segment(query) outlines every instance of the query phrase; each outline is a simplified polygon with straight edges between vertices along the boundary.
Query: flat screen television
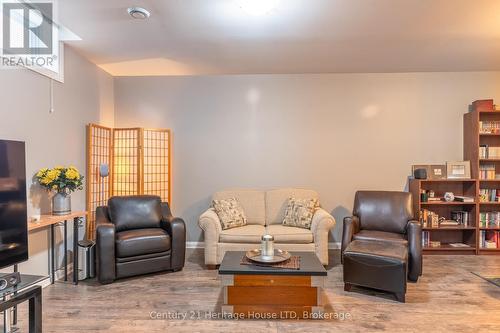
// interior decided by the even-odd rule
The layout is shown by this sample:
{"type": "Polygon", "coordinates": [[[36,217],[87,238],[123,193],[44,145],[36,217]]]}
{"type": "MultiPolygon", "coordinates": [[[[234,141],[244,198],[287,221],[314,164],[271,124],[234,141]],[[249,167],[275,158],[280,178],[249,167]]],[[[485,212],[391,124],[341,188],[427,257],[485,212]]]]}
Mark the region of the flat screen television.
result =
{"type": "Polygon", "coordinates": [[[13,265],[28,259],[27,207],[26,186],[25,147],[24,142],[0,140],[0,268],[13,265]]]}

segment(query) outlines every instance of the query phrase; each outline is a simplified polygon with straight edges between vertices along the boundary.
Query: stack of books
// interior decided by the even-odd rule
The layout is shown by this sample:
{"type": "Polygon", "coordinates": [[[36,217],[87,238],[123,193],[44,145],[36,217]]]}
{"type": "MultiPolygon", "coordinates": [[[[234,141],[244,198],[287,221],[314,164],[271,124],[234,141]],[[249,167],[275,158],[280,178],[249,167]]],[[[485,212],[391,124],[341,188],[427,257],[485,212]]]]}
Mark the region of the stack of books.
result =
{"type": "Polygon", "coordinates": [[[482,159],[495,159],[500,158],[500,147],[491,147],[487,145],[480,145],[479,148],[479,158],[482,159]]]}
{"type": "Polygon", "coordinates": [[[495,134],[500,133],[500,122],[498,121],[480,121],[479,124],[479,132],[482,134],[495,134]]]}
{"type": "Polygon", "coordinates": [[[479,217],[479,223],[480,227],[485,228],[499,228],[500,226],[500,212],[496,211],[491,211],[493,212],[480,212],[479,217]]]}
{"type": "Polygon", "coordinates": [[[496,179],[496,176],[495,165],[481,165],[480,167],[479,178],[482,179],[496,179]]]}
{"type": "Polygon", "coordinates": [[[497,189],[480,189],[480,193],[479,191],[480,196],[479,198],[480,202],[500,202],[500,195],[499,197],[500,191],[497,189]]]}
{"type": "Polygon", "coordinates": [[[481,230],[480,235],[480,247],[486,249],[493,249],[500,248],[500,231],[481,230]]]}

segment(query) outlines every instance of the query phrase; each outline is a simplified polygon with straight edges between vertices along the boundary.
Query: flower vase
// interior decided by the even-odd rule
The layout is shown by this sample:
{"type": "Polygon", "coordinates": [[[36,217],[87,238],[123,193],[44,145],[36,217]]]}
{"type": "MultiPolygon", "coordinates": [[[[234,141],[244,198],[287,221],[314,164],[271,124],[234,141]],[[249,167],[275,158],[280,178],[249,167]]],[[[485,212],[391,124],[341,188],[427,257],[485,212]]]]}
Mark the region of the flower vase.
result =
{"type": "Polygon", "coordinates": [[[71,196],[70,194],[60,193],[58,192],[53,196],[52,201],[52,214],[57,216],[66,215],[71,213],[71,196]]]}

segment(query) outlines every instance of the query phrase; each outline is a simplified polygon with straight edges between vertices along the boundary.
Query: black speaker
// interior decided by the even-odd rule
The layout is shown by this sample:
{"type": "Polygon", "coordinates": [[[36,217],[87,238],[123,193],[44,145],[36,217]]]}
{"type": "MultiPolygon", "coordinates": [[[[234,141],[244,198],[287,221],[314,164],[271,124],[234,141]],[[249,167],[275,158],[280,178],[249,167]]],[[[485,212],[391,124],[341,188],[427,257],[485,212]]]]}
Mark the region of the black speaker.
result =
{"type": "Polygon", "coordinates": [[[419,168],[414,170],[414,178],[417,179],[427,179],[427,170],[423,168],[419,168]]]}
{"type": "Polygon", "coordinates": [[[11,273],[0,277],[0,291],[16,286],[17,284],[21,282],[21,277],[19,272],[14,272],[16,273],[11,273]]]}

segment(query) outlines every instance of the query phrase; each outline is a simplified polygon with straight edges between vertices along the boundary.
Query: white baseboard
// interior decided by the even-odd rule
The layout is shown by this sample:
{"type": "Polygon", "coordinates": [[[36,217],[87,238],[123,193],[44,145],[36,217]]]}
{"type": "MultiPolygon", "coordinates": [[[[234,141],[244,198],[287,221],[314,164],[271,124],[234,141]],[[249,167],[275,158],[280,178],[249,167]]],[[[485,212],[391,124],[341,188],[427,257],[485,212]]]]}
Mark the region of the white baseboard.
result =
{"type": "Polygon", "coordinates": [[[339,242],[330,242],[328,245],[328,249],[332,250],[333,249],[340,249],[341,247],[341,243],[339,242]]]}
{"type": "MultiPolygon", "coordinates": [[[[204,247],[204,242],[201,242],[190,241],[186,242],[186,248],[189,249],[203,249],[204,247]]],[[[341,247],[341,243],[339,242],[331,242],[328,244],[328,248],[331,249],[340,249],[341,247]]]]}
{"type": "Polygon", "coordinates": [[[189,249],[200,249],[204,248],[204,242],[195,242],[187,241],[186,244],[186,248],[189,249]]]}

